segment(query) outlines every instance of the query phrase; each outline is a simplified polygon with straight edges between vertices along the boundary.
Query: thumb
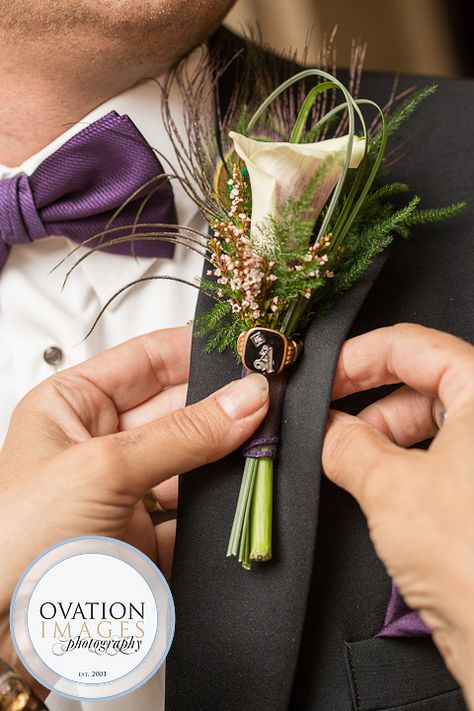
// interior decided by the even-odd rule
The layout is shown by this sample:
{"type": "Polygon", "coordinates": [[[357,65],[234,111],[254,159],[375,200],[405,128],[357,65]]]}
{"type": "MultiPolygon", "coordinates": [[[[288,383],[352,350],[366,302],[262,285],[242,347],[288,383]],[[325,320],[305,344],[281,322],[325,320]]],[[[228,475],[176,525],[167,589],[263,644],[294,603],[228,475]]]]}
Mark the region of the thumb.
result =
{"type": "Polygon", "coordinates": [[[262,421],[268,409],[268,380],[261,374],[251,374],[240,380],[234,381],[199,403],[180,409],[155,421],[131,430],[96,439],[105,448],[108,464],[103,468],[105,473],[118,483],[123,482],[130,490],[130,484],[139,496],[158,484],[174,475],[183,473],[224,457],[248,439],[262,421]]]}
{"type": "Polygon", "coordinates": [[[337,411],[330,411],[323,447],[322,460],[324,470],[328,478],[354,496],[366,514],[386,498],[389,490],[393,490],[393,476],[407,470],[410,452],[397,446],[378,430],[356,417],[337,411]]]}

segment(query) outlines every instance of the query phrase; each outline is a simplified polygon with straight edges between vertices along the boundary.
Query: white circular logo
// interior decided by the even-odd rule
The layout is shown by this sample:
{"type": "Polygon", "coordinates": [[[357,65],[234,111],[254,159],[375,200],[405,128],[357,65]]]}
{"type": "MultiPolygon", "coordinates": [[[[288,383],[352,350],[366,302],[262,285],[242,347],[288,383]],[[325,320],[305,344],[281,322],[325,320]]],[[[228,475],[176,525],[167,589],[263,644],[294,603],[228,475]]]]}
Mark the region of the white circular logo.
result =
{"type": "Polygon", "coordinates": [[[173,638],[175,621],[175,612],[170,590],[160,571],[144,554],[129,545],[114,539],[99,537],[85,537],[67,540],[49,549],[32,563],[18,583],[11,603],[11,632],[18,653],[25,666],[45,687],[70,698],[91,700],[112,698],[132,691],[153,675],[165,659],[173,638]]]}

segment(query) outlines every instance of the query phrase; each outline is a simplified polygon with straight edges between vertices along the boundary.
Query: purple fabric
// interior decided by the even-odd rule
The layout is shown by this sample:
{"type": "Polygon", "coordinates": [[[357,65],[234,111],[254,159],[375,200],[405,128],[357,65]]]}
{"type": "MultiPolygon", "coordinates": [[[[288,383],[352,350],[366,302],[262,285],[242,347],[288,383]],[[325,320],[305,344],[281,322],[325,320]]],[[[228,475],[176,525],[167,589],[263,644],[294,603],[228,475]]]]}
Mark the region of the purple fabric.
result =
{"type": "Polygon", "coordinates": [[[393,582],[390,599],[385,617],[383,629],[374,636],[377,637],[402,637],[423,636],[430,635],[431,631],[424,623],[416,611],[408,607],[398,589],[393,582]]]}
{"type": "MultiPolygon", "coordinates": [[[[83,129],[43,162],[31,177],[21,174],[0,181],[0,270],[6,261],[10,246],[35,240],[51,235],[66,236],[79,243],[102,231],[116,210],[136,191],[143,188],[115,219],[109,227],[123,227],[133,224],[143,199],[159,186],[147,203],[139,219],[139,223],[156,223],[173,224],[177,222],[172,189],[169,181],[153,181],[151,185],[144,187],[147,182],[164,173],[163,168],[153,152],[128,116],[112,112],[83,129]]],[[[132,244],[126,243],[106,248],[116,253],[172,258],[175,244],[155,240],[137,241],[132,244]]],[[[106,238],[130,235],[131,230],[121,230],[106,238]]],[[[151,233],[154,229],[150,226],[138,231],[151,233]]],[[[88,247],[95,246],[100,240],[88,243],[88,247]]]]}
{"type": "Polygon", "coordinates": [[[277,455],[277,448],[279,441],[279,437],[275,435],[276,436],[255,437],[244,447],[243,452],[244,456],[250,458],[270,458],[275,460],[277,455]],[[265,450],[260,448],[265,447],[265,450]],[[267,445],[273,445],[270,447],[267,445]]]}

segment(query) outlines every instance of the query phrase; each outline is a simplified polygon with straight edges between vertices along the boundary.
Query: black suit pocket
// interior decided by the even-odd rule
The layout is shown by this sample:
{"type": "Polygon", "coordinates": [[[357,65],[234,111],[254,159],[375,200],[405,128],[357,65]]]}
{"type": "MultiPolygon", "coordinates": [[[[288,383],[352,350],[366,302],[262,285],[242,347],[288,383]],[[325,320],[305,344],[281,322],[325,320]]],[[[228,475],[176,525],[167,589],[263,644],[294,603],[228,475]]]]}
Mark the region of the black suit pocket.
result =
{"type": "Polygon", "coordinates": [[[458,685],[449,672],[431,639],[427,638],[376,638],[357,642],[345,643],[346,660],[351,686],[354,711],[467,711],[458,685]]]}

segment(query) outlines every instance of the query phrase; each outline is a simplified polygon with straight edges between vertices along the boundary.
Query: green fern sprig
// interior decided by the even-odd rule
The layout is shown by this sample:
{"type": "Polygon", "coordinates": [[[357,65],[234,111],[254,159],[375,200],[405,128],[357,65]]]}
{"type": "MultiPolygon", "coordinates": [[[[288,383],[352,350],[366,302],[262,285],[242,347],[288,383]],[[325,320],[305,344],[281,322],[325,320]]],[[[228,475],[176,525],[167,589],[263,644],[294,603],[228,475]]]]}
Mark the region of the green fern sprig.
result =
{"type": "MultiPolygon", "coordinates": [[[[413,90],[405,100],[390,113],[386,119],[386,129],[387,135],[390,139],[409,120],[424,101],[436,92],[437,88],[437,84],[432,84],[425,87],[413,90]]],[[[371,139],[371,147],[375,152],[380,144],[383,134],[383,128],[379,125],[371,139]]]]}
{"type": "Polygon", "coordinates": [[[407,227],[442,221],[450,218],[458,214],[466,207],[466,203],[462,201],[446,207],[426,209],[424,210],[418,210],[413,213],[406,222],[407,227]]]}

